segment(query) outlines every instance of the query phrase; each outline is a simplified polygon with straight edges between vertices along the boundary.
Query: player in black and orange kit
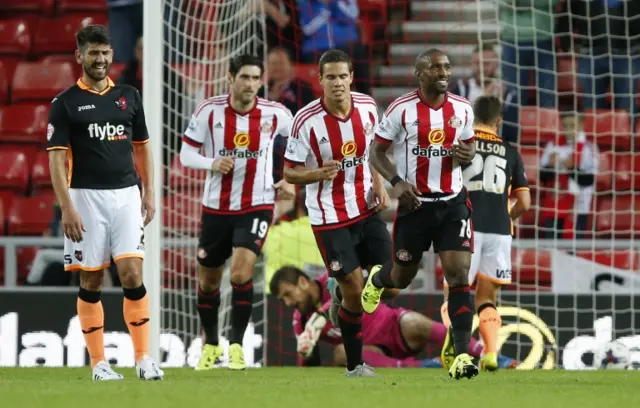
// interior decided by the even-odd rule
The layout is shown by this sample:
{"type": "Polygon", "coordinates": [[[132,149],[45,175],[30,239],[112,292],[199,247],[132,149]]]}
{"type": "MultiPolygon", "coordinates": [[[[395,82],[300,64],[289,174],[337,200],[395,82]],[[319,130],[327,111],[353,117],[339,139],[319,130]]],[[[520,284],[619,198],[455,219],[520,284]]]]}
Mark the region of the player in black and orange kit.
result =
{"type": "MultiPolygon", "coordinates": [[[[497,351],[498,331],[501,325],[501,320],[496,308],[497,295],[501,286],[511,283],[511,260],[512,222],[530,208],[530,193],[521,156],[517,149],[499,137],[497,131],[500,124],[502,107],[499,99],[494,96],[481,96],[474,103],[475,121],[474,127],[476,150],[476,155],[471,163],[463,165],[463,179],[473,207],[474,247],[469,274],[469,283],[473,283],[477,276],[475,307],[480,320],[479,331],[485,346],[480,362],[480,367],[490,372],[505,366],[499,363],[497,351]],[[510,198],[513,194],[516,200],[515,204],[510,205],[510,198]]],[[[446,301],[442,308],[443,321],[449,327],[449,318],[446,301]]]]}
{"type": "Polygon", "coordinates": [[[100,296],[104,268],[109,267],[111,256],[115,261],[124,292],[123,314],[133,343],[137,376],[144,380],[162,379],[164,373],[148,354],[149,340],[149,301],[142,279],[142,262],[144,254],[144,226],[150,222],[155,213],[153,163],[141,97],[136,89],[127,85],[117,85],[107,76],[113,56],[109,31],[104,26],[90,25],[77,32],[76,61],[83,66],[83,75],[76,84],[62,92],[52,101],[47,134],[52,183],[62,210],[62,222],[64,229],[64,262],[66,271],[80,271],[80,286],[77,303],[77,310],[91,362],[93,380],[121,380],[122,376],[111,369],[105,357],[104,348],[104,314],[100,296]],[[65,166],[65,157],[69,163],[68,174],[65,166]],[[140,174],[143,190],[138,188],[140,174]]]}

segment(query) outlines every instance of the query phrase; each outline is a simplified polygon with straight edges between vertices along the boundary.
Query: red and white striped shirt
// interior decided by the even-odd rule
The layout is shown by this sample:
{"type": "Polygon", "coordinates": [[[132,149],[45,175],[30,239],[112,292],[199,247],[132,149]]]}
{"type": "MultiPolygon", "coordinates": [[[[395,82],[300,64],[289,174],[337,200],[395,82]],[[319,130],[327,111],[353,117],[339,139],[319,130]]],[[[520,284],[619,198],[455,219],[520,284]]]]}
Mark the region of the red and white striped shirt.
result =
{"type": "Polygon", "coordinates": [[[327,110],[321,98],[312,102],[303,108],[296,114],[285,154],[285,159],[289,166],[302,165],[310,169],[322,167],[323,163],[330,160],[335,160],[342,163],[341,169],[334,180],[316,182],[306,186],[306,205],[309,213],[310,221],[313,226],[322,226],[327,229],[337,228],[356,221],[369,215],[375,206],[370,200],[372,185],[372,179],[368,157],[370,145],[373,139],[378,119],[376,102],[370,96],[352,91],[352,108],[347,117],[343,119],[336,117],[327,110]]]}
{"type": "Polygon", "coordinates": [[[209,170],[214,159],[225,156],[235,156],[234,169],[225,175],[218,172],[209,171],[205,183],[202,202],[205,211],[216,213],[234,213],[274,208],[275,196],[273,185],[273,142],[276,135],[288,137],[293,119],[291,112],[281,104],[257,98],[253,108],[244,114],[238,113],[230,104],[230,96],[222,95],[207,99],[198,106],[183,137],[183,150],[191,148],[203,149],[205,157],[198,163],[185,162],[183,152],[181,152],[182,165],[209,170]]]}
{"type": "Polygon", "coordinates": [[[474,136],[473,126],[474,118],[473,109],[467,100],[447,92],[443,104],[437,109],[426,104],[419,89],[395,100],[387,109],[376,131],[376,140],[387,145],[393,144],[398,175],[409,183],[414,184],[423,195],[434,193],[457,194],[463,189],[462,171],[460,165],[453,157],[452,147],[462,141],[472,144],[474,136]]]}

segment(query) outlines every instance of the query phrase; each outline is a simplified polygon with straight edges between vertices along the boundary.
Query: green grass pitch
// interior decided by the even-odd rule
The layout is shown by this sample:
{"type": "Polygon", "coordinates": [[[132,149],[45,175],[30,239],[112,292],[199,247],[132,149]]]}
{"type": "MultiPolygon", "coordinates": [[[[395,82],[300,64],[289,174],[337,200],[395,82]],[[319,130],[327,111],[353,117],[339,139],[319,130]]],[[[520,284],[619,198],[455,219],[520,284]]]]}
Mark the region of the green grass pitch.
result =
{"type": "Polygon", "coordinates": [[[581,408],[640,407],[640,371],[609,371],[587,372],[551,371],[503,371],[496,373],[482,373],[472,380],[449,380],[444,370],[432,369],[380,369],[381,378],[345,378],[343,369],[336,368],[281,368],[251,369],[241,372],[218,369],[207,372],[196,372],[191,369],[167,369],[165,381],[144,382],[135,378],[133,369],[117,369],[126,377],[124,381],[110,382],[91,382],[89,369],[83,368],[0,368],[0,407],[13,408],[27,407],[66,408],[84,407],[93,408],[177,408],[184,405],[192,407],[239,408],[332,408],[336,407],[371,408],[381,407],[394,408],[426,407],[515,408],[541,407],[546,408],[581,408]]]}

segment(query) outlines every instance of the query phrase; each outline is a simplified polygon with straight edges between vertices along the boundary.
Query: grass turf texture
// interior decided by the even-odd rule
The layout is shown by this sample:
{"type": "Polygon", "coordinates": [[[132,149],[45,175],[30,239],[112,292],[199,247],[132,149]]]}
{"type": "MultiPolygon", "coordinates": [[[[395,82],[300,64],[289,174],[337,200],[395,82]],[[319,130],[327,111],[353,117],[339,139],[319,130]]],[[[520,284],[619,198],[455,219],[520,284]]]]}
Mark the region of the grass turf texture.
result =
{"type": "Polygon", "coordinates": [[[587,372],[549,371],[501,371],[497,373],[482,373],[472,380],[450,380],[444,370],[432,369],[380,369],[381,378],[345,378],[343,369],[336,368],[280,368],[252,369],[236,373],[223,368],[205,372],[196,372],[191,369],[167,369],[165,381],[145,382],[137,379],[132,368],[116,370],[126,376],[125,381],[105,382],[90,381],[90,370],[85,368],[0,368],[0,406],[8,408],[32,407],[61,408],[87,407],[94,408],[117,408],[142,407],[157,408],[187,406],[213,406],[221,408],[250,407],[273,408],[394,407],[489,407],[493,408],[562,407],[598,408],[615,406],[640,407],[640,394],[636,385],[640,383],[640,371],[607,371],[587,372]]]}

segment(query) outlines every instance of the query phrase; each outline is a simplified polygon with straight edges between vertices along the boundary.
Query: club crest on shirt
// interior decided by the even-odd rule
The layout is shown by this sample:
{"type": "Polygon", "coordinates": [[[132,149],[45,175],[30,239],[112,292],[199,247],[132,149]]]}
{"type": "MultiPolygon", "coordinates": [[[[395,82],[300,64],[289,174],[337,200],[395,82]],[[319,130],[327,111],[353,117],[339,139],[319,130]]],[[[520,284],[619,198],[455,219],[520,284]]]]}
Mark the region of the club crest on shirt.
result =
{"type": "Polygon", "coordinates": [[[127,109],[127,103],[126,99],[122,96],[117,100],[115,101],[116,107],[117,105],[120,109],[125,110],[127,109]]]}
{"type": "Polygon", "coordinates": [[[50,141],[54,133],[55,129],[53,125],[49,123],[47,126],[47,140],[50,141]]]}
{"type": "Polygon", "coordinates": [[[370,135],[373,133],[374,129],[373,125],[371,123],[367,123],[364,127],[364,129],[365,135],[369,136],[370,135]]]}
{"type": "Polygon", "coordinates": [[[456,116],[452,116],[454,117],[451,117],[448,123],[449,125],[450,126],[456,129],[461,127],[463,126],[463,122],[462,119],[461,119],[456,116]]]}
{"type": "Polygon", "coordinates": [[[297,150],[297,140],[292,138],[289,138],[286,149],[289,154],[295,154],[297,150]]]}
{"type": "Polygon", "coordinates": [[[266,121],[262,123],[260,128],[260,132],[266,133],[270,133],[273,131],[273,127],[272,123],[266,121]]]}

